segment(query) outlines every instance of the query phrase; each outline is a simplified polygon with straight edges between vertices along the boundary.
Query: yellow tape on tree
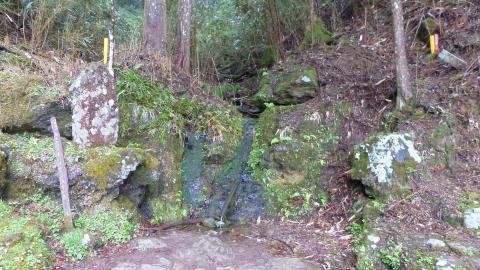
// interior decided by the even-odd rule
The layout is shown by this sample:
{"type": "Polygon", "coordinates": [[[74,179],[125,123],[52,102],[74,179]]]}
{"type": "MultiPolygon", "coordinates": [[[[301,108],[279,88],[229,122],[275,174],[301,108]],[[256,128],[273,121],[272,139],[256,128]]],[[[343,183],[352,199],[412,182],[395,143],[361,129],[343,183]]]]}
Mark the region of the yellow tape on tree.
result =
{"type": "Polygon", "coordinates": [[[104,38],[104,63],[105,65],[108,63],[108,59],[109,43],[109,38],[104,38]]]}

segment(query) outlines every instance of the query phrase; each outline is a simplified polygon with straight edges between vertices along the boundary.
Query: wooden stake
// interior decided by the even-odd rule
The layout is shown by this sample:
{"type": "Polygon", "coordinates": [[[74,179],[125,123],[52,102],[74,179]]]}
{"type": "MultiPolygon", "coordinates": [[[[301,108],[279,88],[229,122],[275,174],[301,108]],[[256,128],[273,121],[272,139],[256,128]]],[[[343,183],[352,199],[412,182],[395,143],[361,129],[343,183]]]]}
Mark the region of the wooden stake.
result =
{"type": "Polygon", "coordinates": [[[64,226],[66,231],[70,231],[74,229],[73,225],[72,214],[70,206],[69,190],[67,169],[66,167],[61,139],[56,119],[57,118],[53,117],[50,120],[52,129],[54,136],[54,140],[58,173],[59,177],[61,195],[64,214],[64,226]]]}

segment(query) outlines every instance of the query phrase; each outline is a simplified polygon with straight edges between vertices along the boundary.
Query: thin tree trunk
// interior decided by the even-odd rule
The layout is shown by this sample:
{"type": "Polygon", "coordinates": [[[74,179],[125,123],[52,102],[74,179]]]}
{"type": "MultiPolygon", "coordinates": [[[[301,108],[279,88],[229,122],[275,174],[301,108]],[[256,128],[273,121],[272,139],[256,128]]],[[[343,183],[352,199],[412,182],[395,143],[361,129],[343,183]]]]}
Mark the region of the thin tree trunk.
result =
{"type": "Polygon", "coordinates": [[[52,131],[54,136],[54,141],[56,156],[57,166],[59,178],[62,203],[64,214],[64,226],[66,231],[70,231],[73,230],[73,225],[72,214],[70,206],[69,190],[67,169],[64,158],[64,153],[63,149],[60,134],[55,116],[50,119],[52,131]]]}
{"type": "Polygon", "coordinates": [[[145,0],[144,9],[144,23],[143,36],[144,48],[145,52],[150,53],[158,53],[162,55],[166,55],[167,31],[166,0],[145,0]]]}
{"type": "Polygon", "coordinates": [[[190,73],[190,46],[191,26],[191,22],[192,12],[194,0],[179,0],[179,11],[180,21],[178,30],[177,43],[177,48],[178,50],[175,65],[180,69],[187,73],[190,73]]]}
{"type": "Polygon", "coordinates": [[[391,0],[392,9],[394,26],[395,42],[396,71],[397,83],[397,96],[396,103],[397,109],[401,110],[405,110],[409,108],[412,104],[413,98],[413,94],[410,87],[410,78],[407,59],[403,16],[402,1],[400,0],[391,0]]]}
{"type": "Polygon", "coordinates": [[[277,51],[278,55],[282,58],[284,57],[284,52],[283,43],[284,37],[281,24],[280,18],[279,18],[276,0],[268,0],[268,9],[271,19],[271,23],[272,29],[271,36],[272,42],[275,46],[275,48],[277,51]]]}
{"type": "Polygon", "coordinates": [[[109,38],[110,40],[108,66],[108,70],[111,76],[114,77],[114,71],[113,67],[114,63],[114,57],[115,41],[114,37],[115,31],[115,17],[116,13],[115,6],[115,0],[111,0],[111,24],[109,32],[109,38]]]}

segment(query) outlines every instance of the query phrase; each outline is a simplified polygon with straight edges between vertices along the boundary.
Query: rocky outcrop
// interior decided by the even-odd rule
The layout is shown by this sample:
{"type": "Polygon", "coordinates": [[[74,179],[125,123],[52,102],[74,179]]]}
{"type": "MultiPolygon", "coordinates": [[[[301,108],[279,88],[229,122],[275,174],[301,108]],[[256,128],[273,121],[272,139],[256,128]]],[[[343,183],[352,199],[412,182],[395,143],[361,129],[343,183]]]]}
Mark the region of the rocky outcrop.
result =
{"type": "Polygon", "coordinates": [[[271,208],[289,217],[296,217],[308,215],[313,211],[312,205],[323,205],[328,199],[320,176],[327,165],[328,156],[333,152],[339,140],[334,112],[325,112],[306,107],[299,106],[293,107],[276,107],[268,109],[261,115],[255,131],[254,145],[249,158],[249,163],[255,179],[263,185],[271,208]],[[298,202],[302,202],[301,206],[298,202]]]}
{"type": "Polygon", "coordinates": [[[397,197],[402,194],[411,189],[411,180],[408,174],[415,171],[417,164],[422,161],[420,154],[415,149],[413,140],[410,135],[404,134],[397,134],[393,134],[372,136],[363,143],[355,147],[352,160],[352,168],[350,174],[351,178],[362,182],[366,189],[366,193],[371,196],[385,198],[392,198],[397,197]]]}
{"type": "Polygon", "coordinates": [[[303,103],[311,99],[316,96],[319,84],[315,68],[311,67],[303,67],[293,66],[288,69],[273,71],[265,73],[260,83],[260,89],[258,93],[249,100],[249,103],[255,104],[257,106],[264,106],[264,103],[273,103],[279,105],[291,105],[303,103]]]}
{"type": "Polygon", "coordinates": [[[115,90],[115,82],[113,76],[110,75],[105,65],[97,64],[92,64],[84,70],[70,87],[73,116],[72,131],[74,141],[82,147],[93,146],[111,145],[115,144],[118,138],[119,122],[119,111],[117,107],[117,98],[115,90]]]}
{"type": "Polygon", "coordinates": [[[71,115],[70,106],[67,100],[68,93],[58,86],[50,87],[47,85],[42,77],[35,75],[10,71],[0,71],[0,129],[13,132],[36,131],[51,133],[49,120],[52,116],[56,117],[59,126],[60,132],[64,137],[71,137],[71,115]]]}
{"type": "MultiPolygon", "coordinates": [[[[118,197],[121,188],[126,182],[130,175],[140,167],[150,164],[155,159],[141,149],[133,148],[102,147],[89,149],[81,149],[70,141],[63,142],[72,200],[73,205],[81,209],[91,207],[102,201],[110,201],[118,197]]],[[[55,161],[53,139],[46,137],[23,136],[0,134],[0,144],[7,154],[8,183],[7,196],[12,197],[20,197],[35,192],[35,187],[59,193],[59,183],[55,161]]],[[[155,174],[143,174],[144,177],[150,176],[155,178],[155,174]]],[[[146,179],[143,181],[159,181],[159,179],[146,179]]]]}

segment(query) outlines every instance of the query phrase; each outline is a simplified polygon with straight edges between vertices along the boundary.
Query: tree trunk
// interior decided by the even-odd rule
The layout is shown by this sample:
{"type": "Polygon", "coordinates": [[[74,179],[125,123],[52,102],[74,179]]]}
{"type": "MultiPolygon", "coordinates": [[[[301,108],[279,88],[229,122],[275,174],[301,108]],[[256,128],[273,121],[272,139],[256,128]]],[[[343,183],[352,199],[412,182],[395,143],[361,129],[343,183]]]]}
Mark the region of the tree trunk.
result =
{"type": "Polygon", "coordinates": [[[180,19],[178,31],[177,42],[177,55],[175,63],[178,68],[190,74],[190,46],[191,26],[191,22],[192,12],[194,0],[179,0],[179,13],[180,19]]]}
{"type": "Polygon", "coordinates": [[[109,72],[112,77],[114,77],[114,71],[113,67],[114,63],[114,57],[115,41],[114,37],[115,33],[115,19],[116,13],[115,4],[115,0],[110,0],[111,2],[111,23],[109,31],[109,41],[110,39],[109,46],[108,69],[109,72]]]}
{"type": "Polygon", "coordinates": [[[271,18],[271,25],[272,29],[271,36],[272,42],[274,45],[278,55],[282,58],[283,58],[284,54],[283,42],[284,38],[280,18],[279,18],[276,0],[268,0],[268,11],[271,18]]]}
{"type": "Polygon", "coordinates": [[[395,42],[396,73],[397,81],[397,94],[396,105],[398,110],[406,110],[412,105],[413,99],[413,94],[410,87],[410,78],[406,53],[406,47],[403,16],[402,0],[391,0],[392,9],[394,26],[395,42]]]}
{"type": "Polygon", "coordinates": [[[144,9],[144,26],[143,33],[144,51],[148,53],[157,53],[162,55],[166,54],[167,33],[166,0],[145,0],[144,9]]]}

